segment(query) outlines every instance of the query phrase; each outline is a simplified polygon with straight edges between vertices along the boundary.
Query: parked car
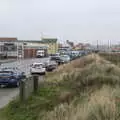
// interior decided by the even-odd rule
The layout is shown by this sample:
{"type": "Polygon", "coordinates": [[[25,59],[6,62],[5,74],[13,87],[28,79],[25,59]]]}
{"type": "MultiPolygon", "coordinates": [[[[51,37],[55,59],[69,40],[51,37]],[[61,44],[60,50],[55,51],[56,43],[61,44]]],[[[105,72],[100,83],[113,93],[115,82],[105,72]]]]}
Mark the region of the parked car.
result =
{"type": "Polygon", "coordinates": [[[64,63],[68,63],[70,60],[70,56],[68,55],[61,55],[60,57],[63,62],[64,63]]]}
{"type": "Polygon", "coordinates": [[[56,56],[60,56],[60,53],[58,52],[57,51],[56,56]]]}
{"type": "Polygon", "coordinates": [[[46,68],[46,71],[52,71],[57,68],[57,64],[58,65],[56,61],[52,60],[48,60],[48,61],[44,63],[46,68]]]}
{"type": "Polygon", "coordinates": [[[31,65],[30,72],[32,74],[44,74],[45,76],[46,70],[45,65],[42,63],[34,63],[31,65]]]}
{"type": "Polygon", "coordinates": [[[15,67],[11,68],[13,67],[9,68],[1,68],[0,73],[0,85],[9,86],[13,86],[18,87],[20,83],[20,80],[24,79],[26,77],[24,72],[20,71],[17,67],[13,68],[15,67]]]}
{"type": "Polygon", "coordinates": [[[51,56],[50,60],[53,61],[57,62],[58,64],[59,65],[64,63],[64,62],[61,58],[60,56],[51,56]]]}
{"type": "Polygon", "coordinates": [[[60,53],[56,53],[54,54],[50,54],[50,56],[60,56],[60,53]]]}

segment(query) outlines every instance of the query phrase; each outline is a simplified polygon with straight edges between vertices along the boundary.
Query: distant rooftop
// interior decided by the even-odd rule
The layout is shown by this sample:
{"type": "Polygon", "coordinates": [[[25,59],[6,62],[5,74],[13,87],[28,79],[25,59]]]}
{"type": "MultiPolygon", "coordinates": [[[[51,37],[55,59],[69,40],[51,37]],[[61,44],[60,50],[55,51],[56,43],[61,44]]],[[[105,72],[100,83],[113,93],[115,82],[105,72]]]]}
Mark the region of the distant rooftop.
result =
{"type": "Polygon", "coordinates": [[[35,42],[40,43],[56,43],[57,42],[57,38],[42,38],[42,40],[17,40],[20,42],[32,42],[35,43],[33,42],[37,43],[35,42]]]}
{"type": "Polygon", "coordinates": [[[42,42],[46,42],[47,43],[48,42],[53,43],[57,42],[57,38],[42,38],[42,42]]]}
{"type": "Polygon", "coordinates": [[[7,37],[0,37],[0,41],[17,41],[17,38],[7,37]]]}
{"type": "Polygon", "coordinates": [[[35,43],[33,42],[37,43],[35,42],[41,43],[43,41],[37,40],[18,40],[18,42],[32,42],[35,43]]]}

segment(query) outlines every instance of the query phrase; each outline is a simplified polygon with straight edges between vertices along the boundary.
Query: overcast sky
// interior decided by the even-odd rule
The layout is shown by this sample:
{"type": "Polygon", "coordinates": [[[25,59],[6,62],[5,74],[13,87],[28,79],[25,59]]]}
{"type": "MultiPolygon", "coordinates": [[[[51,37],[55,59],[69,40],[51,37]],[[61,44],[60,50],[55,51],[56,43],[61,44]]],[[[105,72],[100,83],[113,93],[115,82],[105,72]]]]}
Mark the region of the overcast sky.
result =
{"type": "Polygon", "coordinates": [[[60,41],[61,40],[70,40],[78,42],[88,42],[96,44],[96,41],[99,40],[99,44],[108,43],[108,40],[111,40],[112,43],[120,43],[120,0],[0,0],[0,37],[16,37],[21,40],[39,40],[41,36],[41,32],[43,35],[43,37],[58,37],[60,41]]]}

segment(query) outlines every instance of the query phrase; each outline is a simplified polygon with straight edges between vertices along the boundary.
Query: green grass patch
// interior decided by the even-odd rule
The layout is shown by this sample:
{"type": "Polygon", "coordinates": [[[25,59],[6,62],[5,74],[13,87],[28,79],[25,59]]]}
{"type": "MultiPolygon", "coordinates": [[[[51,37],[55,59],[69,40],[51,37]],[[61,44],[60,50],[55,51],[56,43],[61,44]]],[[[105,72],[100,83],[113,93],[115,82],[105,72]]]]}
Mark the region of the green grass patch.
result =
{"type": "Polygon", "coordinates": [[[7,119],[8,120],[36,120],[40,112],[44,111],[45,110],[52,110],[57,103],[56,99],[54,98],[57,98],[58,88],[57,88],[53,86],[52,87],[47,85],[47,88],[45,87],[40,88],[37,94],[36,94],[29,98],[26,102],[22,103],[18,100],[15,100],[9,103],[8,107],[7,105],[3,112],[7,119]]]}

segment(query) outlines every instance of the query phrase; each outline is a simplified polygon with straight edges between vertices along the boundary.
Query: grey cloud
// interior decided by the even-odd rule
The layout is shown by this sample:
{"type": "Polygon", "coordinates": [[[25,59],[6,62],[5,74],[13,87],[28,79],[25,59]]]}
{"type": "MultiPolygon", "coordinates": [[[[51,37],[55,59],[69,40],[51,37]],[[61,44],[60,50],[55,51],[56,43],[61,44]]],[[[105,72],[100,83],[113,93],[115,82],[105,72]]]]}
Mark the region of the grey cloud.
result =
{"type": "Polygon", "coordinates": [[[17,36],[19,40],[20,39],[40,39],[40,34],[42,31],[44,35],[55,36],[63,40],[69,39],[72,40],[80,42],[85,42],[87,41],[92,43],[96,43],[96,39],[102,41],[102,43],[107,43],[108,39],[109,39],[114,43],[119,41],[120,39],[119,30],[120,32],[120,1],[118,0],[64,0],[1,0],[0,3],[0,15],[1,13],[0,22],[0,35],[1,37],[6,36],[10,37],[17,36]]]}

